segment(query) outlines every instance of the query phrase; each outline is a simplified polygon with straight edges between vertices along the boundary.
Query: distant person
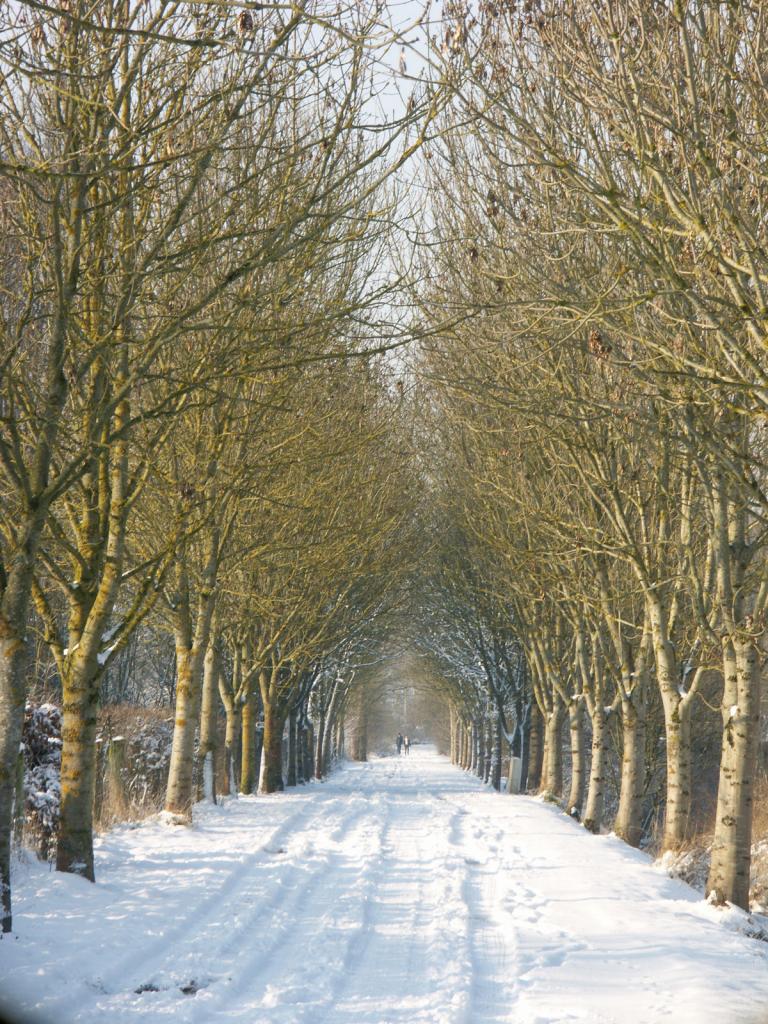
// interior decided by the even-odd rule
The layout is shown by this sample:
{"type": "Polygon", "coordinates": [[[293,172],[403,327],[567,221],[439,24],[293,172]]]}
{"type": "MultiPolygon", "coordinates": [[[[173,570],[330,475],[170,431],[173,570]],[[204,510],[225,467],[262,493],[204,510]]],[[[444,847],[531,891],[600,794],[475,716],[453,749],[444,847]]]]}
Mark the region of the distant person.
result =
{"type": "Polygon", "coordinates": [[[401,754],[401,750],[403,746],[404,740],[402,734],[398,733],[396,741],[397,752],[399,756],[401,754]]]}
{"type": "Polygon", "coordinates": [[[405,755],[409,754],[410,745],[410,741],[408,736],[403,737],[403,746],[405,755]]]}

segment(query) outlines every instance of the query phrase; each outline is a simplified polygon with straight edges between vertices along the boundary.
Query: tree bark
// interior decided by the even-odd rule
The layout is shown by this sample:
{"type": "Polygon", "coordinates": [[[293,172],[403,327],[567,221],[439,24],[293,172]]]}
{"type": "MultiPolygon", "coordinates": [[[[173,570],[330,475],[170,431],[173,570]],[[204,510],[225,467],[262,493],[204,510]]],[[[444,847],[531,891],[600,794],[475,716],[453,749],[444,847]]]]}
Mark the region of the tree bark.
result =
{"type": "Polygon", "coordinates": [[[219,671],[218,656],[212,638],[204,658],[201,713],[200,718],[200,737],[198,747],[198,758],[199,762],[197,798],[216,803],[216,775],[218,764],[217,710],[216,697],[219,671]],[[206,781],[210,771],[211,792],[206,792],[206,781]],[[204,768],[207,763],[209,768],[204,768]]]}
{"type": "Polygon", "coordinates": [[[186,820],[190,820],[193,797],[192,788],[194,765],[194,743],[198,720],[202,680],[199,652],[194,648],[189,649],[183,641],[178,644],[176,649],[177,675],[174,730],[165,805],[165,810],[186,820]]]}
{"type": "Polygon", "coordinates": [[[562,704],[556,697],[553,707],[548,713],[545,720],[544,736],[543,774],[542,785],[543,793],[548,799],[557,800],[562,795],[563,781],[563,775],[561,741],[561,731],[564,709],[562,704]]]}
{"type": "Polygon", "coordinates": [[[95,782],[95,744],[97,732],[98,680],[95,658],[74,656],[69,661],[67,673],[62,681],[63,689],[61,787],[60,823],[57,845],[56,869],[60,871],[76,873],[94,882],[93,837],[93,813],[95,782]]]}
{"type": "Polygon", "coordinates": [[[691,747],[689,706],[680,701],[667,703],[666,724],[666,759],[667,775],[665,821],[663,840],[663,849],[677,850],[689,839],[691,795],[691,747]]]}
{"type": "Polygon", "coordinates": [[[267,794],[282,791],[284,787],[282,768],[283,731],[285,722],[285,715],[280,713],[271,703],[264,702],[264,728],[260,775],[258,793],[267,794]]]}
{"type": "Polygon", "coordinates": [[[321,713],[316,735],[315,773],[315,777],[319,780],[322,780],[324,776],[324,763],[325,735],[326,717],[324,712],[321,713]]]}
{"type": "Polygon", "coordinates": [[[502,759],[502,729],[500,713],[496,713],[494,721],[493,736],[490,763],[489,780],[493,789],[497,791],[501,791],[502,759]]]}
{"type": "Polygon", "coordinates": [[[645,720],[642,708],[638,706],[638,692],[629,693],[625,692],[621,699],[622,733],[623,750],[622,755],[620,793],[618,812],[614,824],[614,832],[630,845],[638,846],[642,837],[642,809],[644,784],[645,720]]]}
{"type": "Polygon", "coordinates": [[[196,612],[193,622],[189,582],[186,569],[182,568],[178,606],[174,611],[175,625],[177,673],[176,711],[165,810],[190,822],[193,798],[194,742],[199,720],[204,663],[210,640],[215,604],[214,590],[218,571],[220,532],[214,528],[206,541],[206,558],[196,602],[196,612]]]}
{"type": "Polygon", "coordinates": [[[297,724],[298,714],[298,709],[294,706],[289,715],[288,746],[288,760],[286,784],[290,787],[296,787],[298,779],[298,728],[297,724]]]}
{"type": "Polygon", "coordinates": [[[333,703],[333,700],[330,705],[325,725],[322,750],[322,777],[326,777],[330,770],[332,762],[333,734],[335,724],[331,718],[333,703]]]}
{"type": "Polygon", "coordinates": [[[584,827],[597,834],[601,829],[603,823],[605,788],[605,776],[608,757],[608,711],[598,702],[593,708],[591,717],[592,731],[592,751],[587,802],[583,819],[584,827]]]}
{"type": "Polygon", "coordinates": [[[528,701],[521,704],[516,734],[515,756],[519,756],[521,760],[520,787],[520,792],[525,792],[528,787],[528,780],[530,761],[531,715],[534,702],[528,701]]]}
{"type": "Polygon", "coordinates": [[[665,716],[666,750],[666,765],[667,769],[665,823],[662,843],[664,850],[675,850],[680,848],[689,837],[691,801],[691,767],[690,702],[679,693],[679,670],[674,648],[667,634],[661,600],[648,598],[650,605],[650,617],[657,677],[665,716]]]}
{"type": "Polygon", "coordinates": [[[241,725],[241,705],[219,674],[219,692],[225,711],[226,718],[224,752],[225,768],[222,792],[225,796],[237,794],[240,757],[239,748],[241,725]]]}
{"type": "Polygon", "coordinates": [[[719,903],[729,902],[745,910],[749,909],[754,783],[757,769],[760,729],[760,697],[761,681],[758,651],[751,640],[728,640],[724,645],[724,669],[725,685],[722,705],[723,733],[716,821],[707,891],[719,903]]]}
{"type": "Polygon", "coordinates": [[[580,819],[584,796],[586,773],[586,755],[584,737],[584,712],[583,699],[579,698],[570,701],[568,705],[571,763],[571,784],[568,799],[568,813],[573,817],[580,819]]]}
{"type": "Polygon", "coordinates": [[[303,755],[304,769],[302,782],[306,783],[310,781],[314,774],[314,732],[312,722],[306,716],[303,732],[304,741],[303,746],[303,755]]]}
{"type": "Polygon", "coordinates": [[[490,780],[492,755],[493,731],[489,714],[486,712],[483,717],[482,732],[483,743],[482,752],[482,781],[487,784],[490,780]]]}
{"type": "Polygon", "coordinates": [[[531,703],[530,720],[528,770],[526,788],[529,792],[537,792],[541,786],[542,782],[543,759],[544,753],[544,724],[542,714],[535,700],[531,703]]]}
{"type": "Polygon", "coordinates": [[[368,756],[367,717],[367,713],[364,701],[364,694],[361,693],[358,702],[358,706],[355,724],[354,741],[352,748],[352,759],[359,762],[367,762],[368,756]]]}
{"type": "Polygon", "coordinates": [[[255,790],[257,783],[256,729],[257,703],[255,693],[249,688],[241,712],[241,750],[240,793],[247,795],[252,794],[255,790]]]}
{"type": "Polygon", "coordinates": [[[6,618],[4,607],[0,617],[0,889],[2,897],[2,932],[7,933],[12,931],[11,870],[12,819],[18,755],[22,737],[26,689],[27,650],[22,631],[18,629],[6,618]]]}

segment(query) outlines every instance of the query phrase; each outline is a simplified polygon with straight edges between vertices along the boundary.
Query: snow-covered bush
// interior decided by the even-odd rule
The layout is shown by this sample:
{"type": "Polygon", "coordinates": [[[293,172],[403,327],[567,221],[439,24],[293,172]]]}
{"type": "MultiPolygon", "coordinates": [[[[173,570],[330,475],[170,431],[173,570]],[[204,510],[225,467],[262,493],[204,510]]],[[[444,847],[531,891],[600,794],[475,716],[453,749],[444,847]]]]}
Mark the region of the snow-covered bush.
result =
{"type": "Polygon", "coordinates": [[[138,803],[144,803],[148,797],[156,796],[164,791],[169,767],[173,732],[173,723],[166,719],[145,723],[130,741],[130,762],[127,769],[127,787],[132,800],[138,803]]]}
{"type": "Polygon", "coordinates": [[[37,705],[28,702],[26,706],[22,740],[24,761],[24,801],[25,805],[24,826],[28,843],[36,848],[40,856],[45,858],[49,856],[58,827],[60,810],[61,726],[61,711],[56,705],[48,703],[37,705]]]}

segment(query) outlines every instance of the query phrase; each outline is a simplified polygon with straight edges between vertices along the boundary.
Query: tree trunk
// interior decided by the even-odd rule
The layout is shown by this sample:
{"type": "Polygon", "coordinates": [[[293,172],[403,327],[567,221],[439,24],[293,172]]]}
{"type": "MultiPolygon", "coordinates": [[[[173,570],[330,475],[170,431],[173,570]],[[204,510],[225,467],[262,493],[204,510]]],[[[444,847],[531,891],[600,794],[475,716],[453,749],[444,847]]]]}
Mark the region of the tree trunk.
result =
{"type": "Polygon", "coordinates": [[[519,756],[521,760],[520,781],[520,792],[525,792],[528,787],[528,781],[530,761],[531,726],[531,716],[534,702],[530,701],[523,704],[519,713],[514,750],[515,756],[519,756]]]}
{"type": "Polygon", "coordinates": [[[665,818],[663,841],[663,848],[675,850],[680,848],[689,837],[691,796],[691,751],[689,706],[680,701],[668,701],[666,718],[667,776],[665,818]]]}
{"type": "MultiPolygon", "coordinates": [[[[41,428],[27,462],[28,480],[24,504],[26,511],[16,524],[16,544],[4,548],[0,590],[0,899],[3,933],[12,932],[11,867],[11,851],[14,797],[18,757],[23,729],[28,658],[28,647],[26,642],[33,577],[40,541],[49,512],[50,494],[46,495],[55,443],[62,422],[61,415],[69,391],[64,368],[66,320],[70,299],[79,285],[80,249],[66,276],[68,280],[55,330],[51,332],[48,340],[45,369],[41,366],[40,384],[44,389],[44,405],[39,407],[41,428]]],[[[77,186],[81,196],[85,193],[85,184],[77,186]]],[[[82,212],[75,218],[81,222],[82,212]]]]}
{"type": "Polygon", "coordinates": [[[23,634],[16,630],[4,616],[0,614],[0,887],[2,898],[2,932],[7,933],[12,930],[11,884],[10,871],[11,863],[12,819],[18,755],[22,737],[26,688],[27,647],[22,638],[23,634]]]}
{"type": "Polygon", "coordinates": [[[543,761],[544,751],[544,721],[538,705],[535,700],[531,703],[530,721],[528,766],[526,789],[530,792],[537,792],[542,784],[543,761]]]}
{"type": "Polygon", "coordinates": [[[563,704],[555,698],[554,707],[548,712],[545,720],[544,739],[543,772],[542,786],[544,795],[549,799],[556,800],[562,795],[563,775],[561,740],[561,730],[563,718],[563,704]]]}
{"type": "Polygon", "coordinates": [[[179,597],[174,612],[177,670],[176,711],[165,809],[189,823],[193,799],[194,753],[195,737],[199,721],[205,659],[210,643],[215,610],[215,587],[218,568],[219,530],[214,528],[206,540],[206,558],[200,585],[195,600],[195,613],[193,617],[190,585],[186,567],[182,558],[179,585],[179,597]]]}
{"type": "Polygon", "coordinates": [[[327,719],[325,725],[322,752],[322,777],[327,776],[330,770],[332,759],[333,727],[334,728],[333,722],[327,719]]]}
{"type": "Polygon", "coordinates": [[[587,802],[583,820],[584,827],[595,833],[599,833],[603,823],[605,787],[605,776],[608,757],[608,713],[602,704],[596,703],[591,714],[592,734],[592,751],[587,802]]]}
{"type": "Polygon", "coordinates": [[[713,893],[718,903],[729,902],[745,910],[749,908],[753,805],[754,788],[760,733],[760,667],[758,653],[752,641],[727,641],[724,651],[724,666],[725,684],[722,708],[723,732],[716,821],[710,870],[707,882],[707,894],[713,893]]]}
{"type": "Polygon", "coordinates": [[[190,648],[183,644],[177,645],[176,653],[177,667],[176,704],[173,739],[165,806],[165,810],[184,819],[190,821],[193,797],[192,786],[194,766],[194,745],[199,713],[202,679],[199,653],[194,647],[190,648]]]}
{"type": "Polygon", "coordinates": [[[312,777],[311,751],[313,744],[311,733],[311,723],[308,716],[308,699],[306,698],[300,703],[297,722],[297,784],[302,785],[307,783],[312,777]]]}
{"type": "Polygon", "coordinates": [[[63,692],[61,787],[61,802],[56,864],[56,870],[78,874],[94,882],[93,841],[93,814],[95,779],[95,745],[97,732],[98,674],[95,658],[81,658],[74,656],[69,659],[68,670],[62,682],[63,692]]]}
{"type": "Polygon", "coordinates": [[[314,774],[314,731],[312,722],[308,717],[305,721],[305,727],[303,731],[304,741],[303,751],[304,763],[304,772],[302,781],[306,783],[310,781],[314,774]]]}
{"type": "Polygon", "coordinates": [[[334,758],[339,759],[346,757],[345,743],[345,731],[343,718],[337,722],[334,738],[334,758]]]}
{"type": "Polygon", "coordinates": [[[298,760],[298,728],[297,724],[298,716],[298,709],[294,706],[289,715],[288,746],[288,761],[286,782],[288,787],[293,787],[297,786],[298,776],[297,764],[298,760]]]}
{"type": "Polygon", "coordinates": [[[258,793],[267,794],[282,791],[284,787],[282,771],[282,747],[285,716],[280,714],[272,703],[264,701],[264,730],[258,793]]]}
{"type": "Polygon", "coordinates": [[[681,696],[678,689],[679,677],[678,665],[673,646],[667,635],[661,603],[656,601],[651,603],[651,621],[657,678],[664,708],[666,741],[666,765],[667,769],[665,821],[663,839],[663,850],[678,850],[688,837],[690,824],[691,785],[690,703],[681,696]]]}
{"type": "Polygon", "coordinates": [[[355,727],[354,738],[354,742],[352,748],[352,759],[359,762],[366,762],[368,757],[367,716],[361,695],[355,727]]]}
{"type": "Polygon", "coordinates": [[[217,713],[216,697],[219,671],[218,658],[214,644],[212,639],[205,654],[203,674],[202,701],[200,720],[200,736],[198,748],[199,769],[198,774],[198,790],[197,797],[216,804],[216,773],[218,764],[217,713]],[[210,780],[210,791],[207,791],[207,780],[210,780]]]}
{"type": "Polygon", "coordinates": [[[482,726],[475,720],[472,727],[473,741],[473,754],[472,769],[475,775],[481,779],[483,778],[484,766],[483,740],[484,734],[482,726]]]}
{"type": "Polygon", "coordinates": [[[250,689],[242,706],[241,719],[241,753],[240,792],[246,795],[252,794],[256,788],[257,780],[256,725],[257,704],[255,694],[250,689]]]}
{"type": "Polygon", "coordinates": [[[321,781],[324,776],[325,733],[326,723],[326,716],[322,712],[317,730],[316,739],[315,772],[315,777],[321,781]]]}
{"type": "Polygon", "coordinates": [[[638,709],[638,693],[623,693],[621,703],[623,752],[622,757],[619,807],[613,829],[624,841],[633,846],[638,846],[642,837],[642,810],[644,782],[645,732],[645,721],[642,709],[638,709]]]}
{"type": "Polygon", "coordinates": [[[219,690],[226,716],[224,753],[225,763],[224,781],[222,791],[223,795],[235,795],[238,790],[238,779],[240,758],[239,747],[241,724],[241,708],[234,696],[221,683],[221,676],[219,690]]]}
{"type": "Polygon", "coordinates": [[[584,795],[586,771],[586,755],[584,737],[584,712],[583,699],[571,700],[568,705],[571,763],[571,784],[568,799],[568,813],[573,817],[580,819],[584,795]]]}
{"type": "Polygon", "coordinates": [[[494,790],[500,791],[501,787],[502,761],[502,731],[501,718],[498,712],[495,717],[493,733],[493,738],[490,762],[489,780],[494,790]]]}

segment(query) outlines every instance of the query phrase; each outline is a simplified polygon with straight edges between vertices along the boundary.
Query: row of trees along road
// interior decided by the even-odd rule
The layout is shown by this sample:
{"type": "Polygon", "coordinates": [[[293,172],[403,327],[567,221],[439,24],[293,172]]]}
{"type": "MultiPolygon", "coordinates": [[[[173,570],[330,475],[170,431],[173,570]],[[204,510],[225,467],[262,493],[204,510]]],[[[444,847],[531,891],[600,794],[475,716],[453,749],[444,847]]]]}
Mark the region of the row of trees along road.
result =
{"type": "MultiPolygon", "coordinates": [[[[722,736],[714,843],[707,890],[719,899],[747,906],[766,598],[765,536],[766,289],[765,80],[767,9],[741,0],[724,6],[693,1],[589,3],[559,2],[447,4],[443,53],[456,91],[427,167],[435,200],[429,217],[438,240],[424,252],[425,285],[417,297],[427,324],[452,316],[455,326],[423,349],[419,364],[444,450],[433,483],[460,536],[450,574],[513,620],[545,731],[542,789],[559,797],[563,779],[558,734],[564,716],[570,724],[573,782],[567,800],[592,830],[602,827],[607,727],[621,721],[621,795],[615,829],[630,842],[639,841],[646,725],[650,709],[660,700],[667,760],[663,848],[676,849],[691,836],[693,722],[700,695],[717,693],[722,736]],[[584,714],[592,726],[591,772],[585,778],[584,714]],[[474,570],[470,584],[460,559],[466,550],[474,570]]],[[[457,695],[453,707],[466,722],[468,712],[457,695]]]]}
{"type": "Polygon", "coordinates": [[[401,116],[376,118],[377,68],[396,38],[379,4],[306,2],[284,5],[68,0],[4,5],[0,17],[0,188],[2,199],[0,394],[0,864],[4,931],[11,930],[10,835],[13,783],[24,708],[30,634],[40,632],[56,664],[63,691],[62,805],[56,867],[93,878],[92,817],[95,730],[100,681],[143,622],[159,621],[173,634],[176,658],[176,717],[167,807],[183,817],[190,813],[195,728],[226,665],[229,681],[221,689],[232,718],[247,718],[256,684],[265,710],[265,791],[279,784],[275,766],[284,717],[305,705],[314,678],[338,668],[342,641],[359,633],[392,598],[399,521],[407,512],[404,499],[392,505],[395,445],[386,436],[394,398],[373,355],[401,341],[383,306],[395,283],[381,254],[392,201],[384,183],[420,144],[435,104],[426,87],[415,93],[401,116]],[[239,672],[233,691],[233,650],[239,672]]]}
{"type": "Polygon", "coordinates": [[[708,889],[720,900],[747,905],[767,586],[765,580],[766,251],[764,175],[766,24],[765,5],[681,0],[446,2],[431,61],[442,88],[418,88],[395,118],[376,117],[380,63],[396,41],[381,3],[275,5],[66,0],[5,5],[0,16],[0,184],[5,245],[0,260],[0,860],[4,930],[11,930],[10,841],[13,788],[32,643],[51,657],[63,690],[62,812],[56,866],[93,877],[92,822],[96,712],[103,677],[147,628],[174,638],[176,707],[166,809],[181,822],[223,758],[225,788],[270,792],[282,785],[282,741],[288,729],[288,782],[325,772],[345,714],[357,719],[362,757],[377,647],[385,650],[410,598],[408,630],[449,704],[453,757],[499,787],[504,743],[530,763],[528,785],[560,798],[595,832],[604,826],[611,736],[622,753],[615,831],[637,844],[647,801],[647,755],[663,729],[664,849],[677,849],[693,829],[693,758],[704,699],[718,702],[721,747],[715,835],[708,889]],[[422,340],[407,389],[390,385],[393,364],[375,356],[405,340],[390,232],[405,208],[387,184],[429,135],[418,193],[430,196],[411,293],[422,340]],[[571,791],[564,795],[560,732],[569,722],[571,791]],[[223,751],[216,740],[217,692],[227,720],[223,751]]]}

